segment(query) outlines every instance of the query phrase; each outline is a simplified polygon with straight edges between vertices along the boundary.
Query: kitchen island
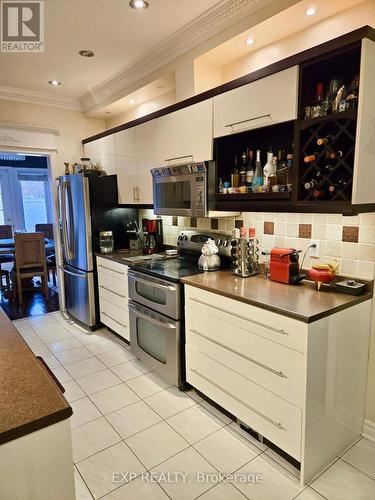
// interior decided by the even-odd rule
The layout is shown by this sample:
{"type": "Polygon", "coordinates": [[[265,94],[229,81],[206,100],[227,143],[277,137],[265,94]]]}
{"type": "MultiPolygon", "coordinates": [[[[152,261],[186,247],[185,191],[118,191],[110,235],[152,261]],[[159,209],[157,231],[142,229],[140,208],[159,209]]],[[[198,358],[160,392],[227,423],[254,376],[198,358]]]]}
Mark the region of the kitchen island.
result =
{"type": "Polygon", "coordinates": [[[260,276],[239,279],[226,270],[186,277],[182,281],[185,285],[186,378],[188,383],[229,412],[240,422],[289,456],[293,464],[300,468],[300,484],[306,484],[360,438],[363,430],[372,300],[371,283],[368,291],[356,297],[327,290],[318,292],[312,283],[305,282],[295,286],[272,282],[260,276]]]}
{"type": "Polygon", "coordinates": [[[31,498],[31,492],[35,492],[33,498],[48,499],[54,490],[54,499],[71,500],[75,499],[71,435],[69,418],[72,414],[72,410],[46,369],[35,356],[1,309],[0,310],[0,481],[1,498],[17,499],[31,498]]]}

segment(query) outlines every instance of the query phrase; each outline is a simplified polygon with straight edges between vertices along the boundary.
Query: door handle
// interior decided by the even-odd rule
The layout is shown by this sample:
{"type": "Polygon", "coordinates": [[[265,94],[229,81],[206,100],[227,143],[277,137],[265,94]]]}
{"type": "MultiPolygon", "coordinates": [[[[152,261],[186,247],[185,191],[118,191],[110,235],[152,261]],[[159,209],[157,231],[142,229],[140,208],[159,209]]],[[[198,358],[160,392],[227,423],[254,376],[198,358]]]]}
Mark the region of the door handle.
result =
{"type": "Polygon", "coordinates": [[[131,304],[129,304],[129,308],[135,315],[140,317],[148,321],[161,327],[171,329],[175,329],[176,325],[173,323],[160,321],[153,317],[147,314],[142,313],[139,309],[135,307],[131,304]]]}
{"type": "Polygon", "coordinates": [[[231,127],[249,122],[257,120],[263,118],[270,118],[271,120],[271,113],[267,113],[267,114],[257,116],[244,120],[236,122],[230,123],[231,124],[226,124],[225,127],[231,127]]]}
{"type": "Polygon", "coordinates": [[[176,289],[177,288],[171,285],[165,285],[151,279],[145,280],[143,279],[131,272],[128,272],[128,276],[132,281],[136,281],[147,285],[150,286],[164,290],[171,291],[175,291],[176,289]]]}
{"type": "Polygon", "coordinates": [[[170,162],[176,160],[187,158],[191,158],[193,162],[193,155],[191,154],[187,155],[181,156],[178,157],[168,158],[163,161],[168,162],[170,162]]]}
{"type": "Polygon", "coordinates": [[[60,270],[65,273],[82,279],[88,279],[88,274],[81,274],[75,273],[71,271],[68,270],[62,266],[59,266],[60,270]]]}

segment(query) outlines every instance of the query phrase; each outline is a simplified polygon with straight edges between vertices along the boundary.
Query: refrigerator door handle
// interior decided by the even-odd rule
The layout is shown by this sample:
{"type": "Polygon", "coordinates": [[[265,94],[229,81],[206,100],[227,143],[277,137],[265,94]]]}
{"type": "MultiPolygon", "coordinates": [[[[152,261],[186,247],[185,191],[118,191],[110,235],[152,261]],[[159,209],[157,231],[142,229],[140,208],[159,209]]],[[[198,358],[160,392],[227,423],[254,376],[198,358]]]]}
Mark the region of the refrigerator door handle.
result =
{"type": "Polygon", "coordinates": [[[60,270],[65,273],[79,278],[86,279],[88,278],[88,274],[81,274],[75,273],[71,271],[70,271],[64,267],[63,266],[59,266],[60,270]]]}
{"type": "Polygon", "coordinates": [[[60,186],[61,204],[61,228],[63,248],[65,256],[69,261],[70,258],[70,254],[68,242],[67,231],[66,207],[66,181],[62,181],[60,186]]]}
{"type": "Polygon", "coordinates": [[[75,258],[75,231],[74,224],[73,205],[72,198],[71,187],[69,183],[66,183],[66,195],[68,201],[69,217],[69,233],[68,231],[69,236],[68,240],[69,246],[69,259],[72,260],[75,258]]]}

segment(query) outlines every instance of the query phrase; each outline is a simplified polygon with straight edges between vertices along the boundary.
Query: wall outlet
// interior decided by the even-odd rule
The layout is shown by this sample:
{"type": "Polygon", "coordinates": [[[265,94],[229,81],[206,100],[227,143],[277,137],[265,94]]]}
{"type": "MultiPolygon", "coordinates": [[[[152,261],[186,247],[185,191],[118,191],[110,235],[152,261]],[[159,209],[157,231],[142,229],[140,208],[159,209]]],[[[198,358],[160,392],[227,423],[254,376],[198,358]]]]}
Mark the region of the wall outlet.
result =
{"type": "Polygon", "coordinates": [[[315,247],[311,247],[310,250],[310,257],[317,258],[319,258],[320,254],[320,241],[318,240],[311,240],[311,245],[315,245],[315,247]]]}

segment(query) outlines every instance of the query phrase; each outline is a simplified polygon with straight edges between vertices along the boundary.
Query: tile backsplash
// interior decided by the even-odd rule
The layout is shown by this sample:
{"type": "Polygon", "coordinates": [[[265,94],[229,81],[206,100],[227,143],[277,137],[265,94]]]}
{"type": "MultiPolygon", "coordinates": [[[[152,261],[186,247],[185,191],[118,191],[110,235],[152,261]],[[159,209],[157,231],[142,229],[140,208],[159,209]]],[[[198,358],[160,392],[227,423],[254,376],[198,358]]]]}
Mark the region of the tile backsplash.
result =
{"type": "MultiPolygon", "coordinates": [[[[162,216],[163,222],[164,244],[175,245],[177,234],[184,229],[195,229],[199,231],[224,232],[230,234],[233,228],[243,226],[256,228],[256,234],[259,241],[260,251],[269,250],[274,247],[290,247],[306,251],[312,240],[320,240],[320,255],[319,259],[306,256],[304,267],[308,267],[319,262],[338,260],[340,264],[340,273],[347,275],[370,279],[374,279],[375,259],[375,213],[367,213],[356,216],[343,216],[339,214],[314,214],[245,212],[235,218],[222,218],[216,219],[162,216]]],[[[154,217],[153,210],[140,210],[140,218],[147,217],[154,217]]]]}

